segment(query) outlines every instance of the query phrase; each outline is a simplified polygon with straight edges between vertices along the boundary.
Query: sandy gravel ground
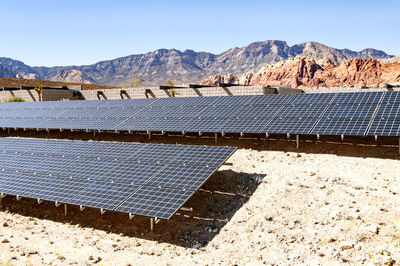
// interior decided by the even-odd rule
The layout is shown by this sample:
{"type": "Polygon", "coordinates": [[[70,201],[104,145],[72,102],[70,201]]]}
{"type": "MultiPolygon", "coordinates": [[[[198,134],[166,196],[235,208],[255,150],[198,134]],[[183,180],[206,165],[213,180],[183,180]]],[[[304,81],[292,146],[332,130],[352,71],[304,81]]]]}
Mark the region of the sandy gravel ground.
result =
{"type": "MultiPolygon", "coordinates": [[[[147,265],[228,264],[250,265],[269,264],[281,265],[294,264],[318,264],[322,265],[353,264],[379,264],[384,265],[400,263],[400,165],[397,146],[377,145],[364,140],[362,144],[307,141],[301,143],[301,147],[297,152],[293,143],[283,139],[261,144],[254,140],[244,141],[226,140],[219,143],[227,145],[240,144],[240,149],[228,160],[233,166],[223,166],[186,205],[194,208],[194,212],[180,212],[168,221],[160,221],[153,232],[149,232],[149,219],[139,217],[129,220],[126,215],[112,212],[101,215],[97,209],[87,209],[80,213],[79,207],[69,206],[69,215],[65,218],[62,208],[55,208],[53,203],[45,202],[38,206],[34,200],[5,197],[0,208],[0,264],[10,265],[39,264],[147,265]]],[[[209,141],[177,138],[168,141],[182,143],[213,144],[209,141]]]]}

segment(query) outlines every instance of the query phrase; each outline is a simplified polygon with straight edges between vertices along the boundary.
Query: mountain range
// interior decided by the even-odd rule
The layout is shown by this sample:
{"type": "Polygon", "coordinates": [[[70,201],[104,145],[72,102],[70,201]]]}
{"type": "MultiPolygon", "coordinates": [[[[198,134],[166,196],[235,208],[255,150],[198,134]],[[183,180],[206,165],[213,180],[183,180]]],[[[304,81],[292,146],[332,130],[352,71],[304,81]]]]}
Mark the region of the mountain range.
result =
{"type": "Polygon", "coordinates": [[[347,49],[337,49],[315,42],[308,42],[291,46],[284,41],[269,40],[261,42],[255,42],[240,48],[235,47],[217,55],[212,53],[204,52],[196,52],[192,50],[160,49],[145,54],[131,55],[89,65],[73,66],[35,67],[29,66],[20,61],[0,56],[0,77],[37,79],[69,82],[120,85],[124,83],[128,84],[131,77],[137,75],[144,79],[143,85],[157,85],[166,83],[166,79],[172,80],[176,83],[197,83],[209,76],[224,73],[231,73],[235,75],[240,75],[251,72],[256,73],[266,65],[276,63],[299,55],[311,57],[315,60],[328,59],[336,65],[356,57],[364,59],[372,58],[389,60],[394,55],[389,55],[383,51],[368,48],[358,52],[347,49]]]}

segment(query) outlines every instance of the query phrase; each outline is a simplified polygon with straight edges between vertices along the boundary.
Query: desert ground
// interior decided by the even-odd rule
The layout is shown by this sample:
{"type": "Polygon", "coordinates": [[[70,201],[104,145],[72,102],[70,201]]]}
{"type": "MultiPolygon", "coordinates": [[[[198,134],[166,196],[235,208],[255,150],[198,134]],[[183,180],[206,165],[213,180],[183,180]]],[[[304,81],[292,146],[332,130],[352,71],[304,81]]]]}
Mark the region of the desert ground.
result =
{"type": "MultiPolygon", "coordinates": [[[[95,209],[86,209],[81,212],[77,206],[69,206],[69,213],[65,217],[63,207],[56,208],[52,202],[44,202],[39,206],[35,200],[27,199],[17,200],[13,197],[5,197],[0,206],[0,265],[50,264],[55,265],[186,265],[190,264],[211,265],[282,265],[309,264],[313,265],[368,264],[392,265],[400,262],[400,167],[398,151],[398,138],[375,142],[371,139],[349,139],[329,138],[302,140],[297,151],[293,139],[277,138],[269,140],[245,139],[220,139],[217,145],[234,145],[240,147],[228,161],[231,165],[223,165],[185,205],[194,208],[192,212],[180,211],[168,221],[162,220],[156,224],[154,232],[149,231],[149,218],[135,217],[130,221],[126,214],[107,212],[102,215],[95,209]]],[[[12,134],[29,137],[54,137],[92,140],[148,141],[146,136],[126,136],[115,134],[100,134],[96,135],[64,132],[48,135],[42,132],[17,132],[12,134]]],[[[152,142],[214,145],[214,139],[172,137],[153,137],[152,142]]]]}

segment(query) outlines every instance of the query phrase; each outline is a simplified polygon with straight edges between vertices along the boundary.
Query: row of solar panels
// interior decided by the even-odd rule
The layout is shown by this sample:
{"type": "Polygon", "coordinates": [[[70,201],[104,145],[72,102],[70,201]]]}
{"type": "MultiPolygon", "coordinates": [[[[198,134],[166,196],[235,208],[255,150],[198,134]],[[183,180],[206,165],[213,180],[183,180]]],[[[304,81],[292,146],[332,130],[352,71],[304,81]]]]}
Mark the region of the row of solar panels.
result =
{"type": "Polygon", "coordinates": [[[0,168],[0,193],[5,194],[96,208],[165,219],[169,219],[218,168],[236,149],[235,147],[174,145],[107,142],[95,142],[33,139],[14,139],[0,138],[0,168]]]}
{"type": "Polygon", "coordinates": [[[366,92],[358,93],[271,95],[177,98],[86,101],[0,104],[0,127],[7,128],[31,128],[93,130],[141,131],[232,133],[304,134],[337,135],[355,135],[400,136],[400,92],[366,92]]]}

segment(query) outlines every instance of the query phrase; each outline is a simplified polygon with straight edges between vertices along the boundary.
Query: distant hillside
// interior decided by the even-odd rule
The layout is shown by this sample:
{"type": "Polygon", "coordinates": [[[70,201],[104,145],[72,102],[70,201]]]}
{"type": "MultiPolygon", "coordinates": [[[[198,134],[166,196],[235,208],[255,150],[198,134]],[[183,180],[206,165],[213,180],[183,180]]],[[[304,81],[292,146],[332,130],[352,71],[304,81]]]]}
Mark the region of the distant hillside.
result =
{"type": "Polygon", "coordinates": [[[16,76],[16,73],[10,68],[6,66],[2,65],[0,65],[0,77],[13,78],[17,77],[16,76]]]}
{"type": "Polygon", "coordinates": [[[217,55],[206,52],[197,52],[190,50],[161,49],[144,54],[132,55],[111,60],[99,62],[91,65],[75,66],[43,67],[33,67],[26,65],[22,62],[6,58],[0,58],[0,64],[9,68],[16,73],[20,72],[34,74],[37,79],[72,81],[76,79],[83,83],[89,82],[93,83],[118,85],[129,82],[130,78],[137,74],[145,80],[144,85],[154,85],[166,83],[167,78],[179,83],[199,82],[208,76],[223,73],[230,73],[239,75],[250,72],[254,73],[260,70],[264,65],[278,62],[299,55],[308,56],[316,60],[327,58],[336,65],[355,57],[366,59],[370,58],[379,59],[389,59],[393,57],[380,50],[370,49],[365,49],[359,52],[346,49],[337,49],[314,42],[308,42],[290,46],[284,41],[270,40],[262,42],[255,42],[240,48],[233,48],[217,55]]]}

